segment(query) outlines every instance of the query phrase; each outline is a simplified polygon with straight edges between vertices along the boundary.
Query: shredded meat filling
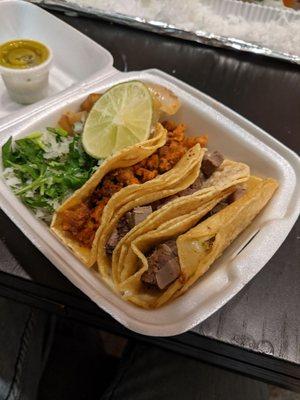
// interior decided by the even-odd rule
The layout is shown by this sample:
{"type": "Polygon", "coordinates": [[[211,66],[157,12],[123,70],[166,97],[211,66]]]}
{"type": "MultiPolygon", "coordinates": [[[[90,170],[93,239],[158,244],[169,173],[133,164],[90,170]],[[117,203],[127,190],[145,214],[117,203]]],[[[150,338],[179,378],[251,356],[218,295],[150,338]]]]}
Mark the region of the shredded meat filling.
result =
{"type": "Polygon", "coordinates": [[[126,168],[120,168],[112,171],[107,174],[96,188],[88,199],[77,206],[73,209],[64,211],[61,214],[63,229],[72,237],[84,246],[91,247],[96,231],[100,224],[103,209],[111,197],[120,190],[125,187],[132,184],[139,184],[154,179],[157,175],[165,173],[175,166],[175,165],[189,149],[198,143],[204,148],[207,144],[207,136],[203,135],[198,137],[185,137],[186,126],[182,124],[177,124],[171,121],[166,121],[162,124],[168,131],[166,144],[149,157],[130,167],[126,168]]]}

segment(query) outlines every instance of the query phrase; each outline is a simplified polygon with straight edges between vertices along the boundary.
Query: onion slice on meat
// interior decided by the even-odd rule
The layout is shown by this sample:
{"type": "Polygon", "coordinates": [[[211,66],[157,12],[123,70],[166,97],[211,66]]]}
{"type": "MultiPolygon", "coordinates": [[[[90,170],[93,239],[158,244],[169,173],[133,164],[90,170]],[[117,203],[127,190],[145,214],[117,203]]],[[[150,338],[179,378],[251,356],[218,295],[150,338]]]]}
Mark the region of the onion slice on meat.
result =
{"type": "Polygon", "coordinates": [[[180,102],[178,98],[172,91],[167,88],[160,85],[159,84],[147,83],[147,86],[156,104],[154,106],[158,108],[160,111],[164,112],[169,115],[173,115],[177,112],[180,107],[180,102]]]}

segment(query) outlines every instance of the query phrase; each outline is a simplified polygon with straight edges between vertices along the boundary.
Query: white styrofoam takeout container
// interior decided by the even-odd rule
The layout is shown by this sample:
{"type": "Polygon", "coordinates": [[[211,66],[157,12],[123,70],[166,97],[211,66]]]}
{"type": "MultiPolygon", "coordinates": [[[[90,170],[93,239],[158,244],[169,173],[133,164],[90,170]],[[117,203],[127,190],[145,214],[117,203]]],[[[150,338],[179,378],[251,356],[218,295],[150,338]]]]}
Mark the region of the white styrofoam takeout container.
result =
{"type": "MultiPolygon", "coordinates": [[[[24,39],[33,39],[41,42],[47,45],[53,52],[53,63],[50,69],[49,81],[48,96],[54,95],[85,79],[90,77],[97,73],[111,67],[113,63],[113,59],[110,53],[89,38],[44,10],[36,6],[24,1],[14,0],[0,0],[0,44],[10,40],[21,38],[24,39]]],[[[15,102],[10,98],[3,81],[0,76],[0,120],[6,116],[18,110],[24,110],[25,106],[15,102]]]]}
{"type": "MultiPolygon", "coordinates": [[[[186,294],[158,310],[144,310],[122,300],[105,285],[95,271],[86,269],[71,253],[66,247],[59,242],[46,225],[36,219],[33,215],[0,179],[0,206],[13,221],[43,254],[74,284],[86,294],[97,304],[125,326],[130,329],[146,335],[159,336],[168,336],[182,333],[204,320],[221,307],[243,288],[261,269],[274,254],[283,242],[298,216],[300,208],[300,162],[299,157],[265,132],[218,102],[178,80],[158,70],[149,70],[138,72],[122,73],[113,68],[104,67],[99,74],[50,99],[40,102],[37,108],[33,105],[26,108],[26,113],[20,111],[10,118],[6,118],[0,125],[0,147],[4,144],[10,135],[16,138],[24,136],[33,131],[56,123],[60,115],[66,110],[76,110],[81,101],[91,92],[102,92],[118,82],[135,79],[162,84],[175,92],[182,102],[182,107],[176,116],[177,120],[185,123],[189,126],[188,134],[198,134],[202,131],[209,135],[209,148],[218,149],[228,157],[249,164],[252,173],[264,177],[272,177],[278,180],[280,186],[271,201],[263,211],[253,222],[231,245],[210,269],[186,294]]],[[[3,165],[0,158],[0,173],[3,165]]]]}

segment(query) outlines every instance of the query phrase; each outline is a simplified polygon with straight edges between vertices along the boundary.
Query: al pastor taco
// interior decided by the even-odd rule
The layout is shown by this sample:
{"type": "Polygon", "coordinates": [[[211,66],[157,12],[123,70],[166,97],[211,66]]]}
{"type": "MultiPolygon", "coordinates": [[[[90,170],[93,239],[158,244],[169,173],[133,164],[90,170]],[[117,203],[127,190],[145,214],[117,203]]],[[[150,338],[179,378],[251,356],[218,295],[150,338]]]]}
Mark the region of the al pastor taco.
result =
{"type": "Polygon", "coordinates": [[[185,137],[183,125],[166,124],[162,125],[157,123],[153,138],[120,151],[106,160],[85,184],[57,209],[51,225],[52,230],[74,253],[86,266],[90,267],[95,263],[97,255],[98,241],[105,226],[122,207],[133,208],[135,204],[143,204],[144,197],[148,203],[172,195],[190,186],[195,180],[199,173],[199,167],[207,140],[206,136],[192,137],[185,137]]]}

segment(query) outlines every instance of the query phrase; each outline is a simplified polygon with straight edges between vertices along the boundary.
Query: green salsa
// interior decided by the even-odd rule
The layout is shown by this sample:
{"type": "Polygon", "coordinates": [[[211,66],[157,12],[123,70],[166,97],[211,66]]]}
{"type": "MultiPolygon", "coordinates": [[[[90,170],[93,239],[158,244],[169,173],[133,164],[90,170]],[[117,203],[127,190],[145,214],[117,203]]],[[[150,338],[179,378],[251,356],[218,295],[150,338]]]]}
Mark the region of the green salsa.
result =
{"type": "Polygon", "coordinates": [[[49,51],[47,47],[41,43],[33,40],[26,40],[20,39],[7,42],[1,45],[0,46],[0,65],[7,68],[20,69],[24,69],[33,67],[37,66],[41,64],[47,60],[49,56],[49,51]]]}

